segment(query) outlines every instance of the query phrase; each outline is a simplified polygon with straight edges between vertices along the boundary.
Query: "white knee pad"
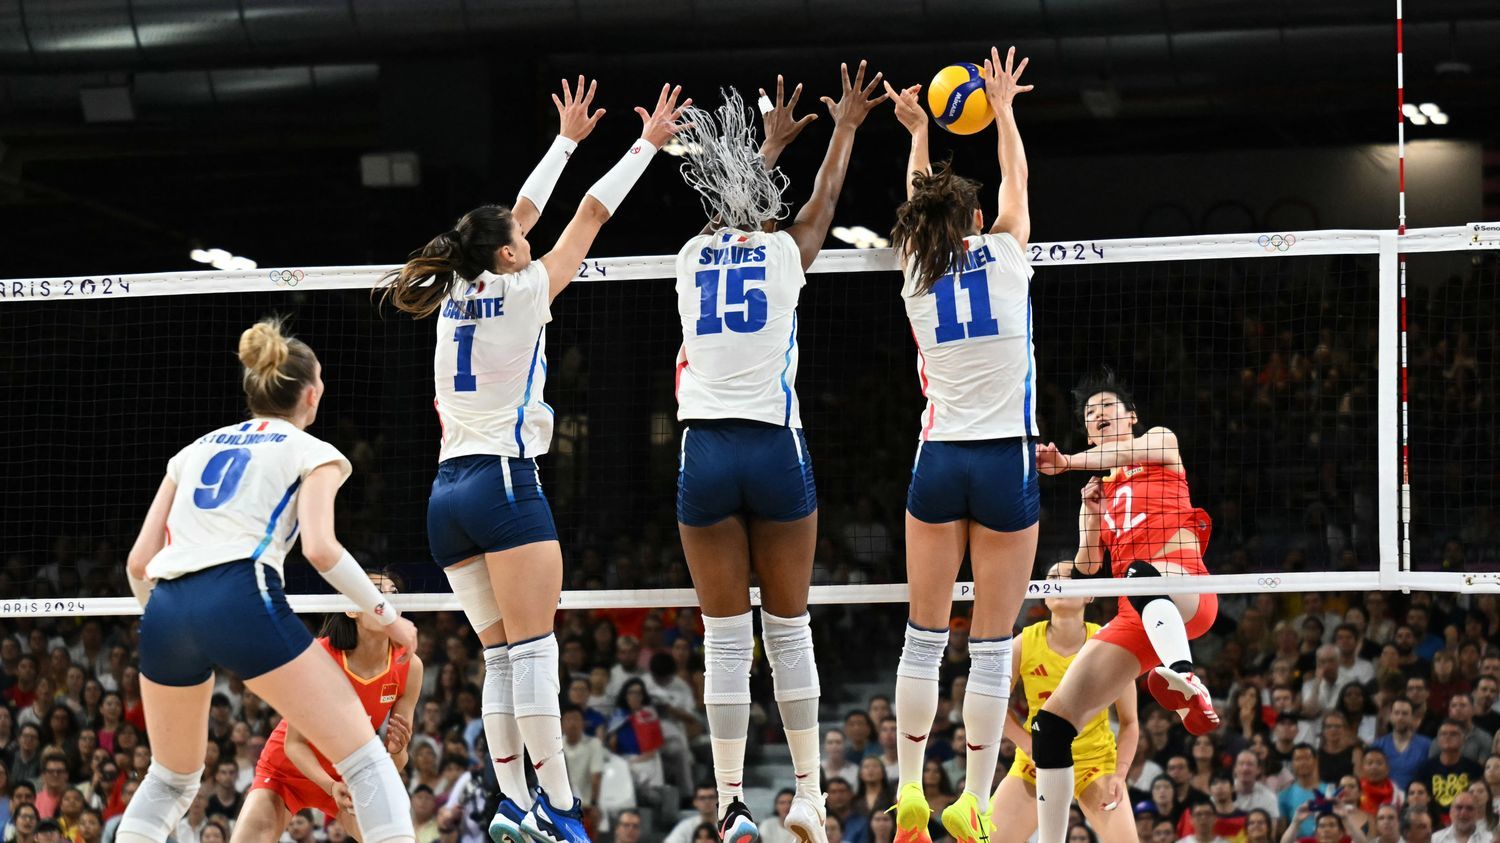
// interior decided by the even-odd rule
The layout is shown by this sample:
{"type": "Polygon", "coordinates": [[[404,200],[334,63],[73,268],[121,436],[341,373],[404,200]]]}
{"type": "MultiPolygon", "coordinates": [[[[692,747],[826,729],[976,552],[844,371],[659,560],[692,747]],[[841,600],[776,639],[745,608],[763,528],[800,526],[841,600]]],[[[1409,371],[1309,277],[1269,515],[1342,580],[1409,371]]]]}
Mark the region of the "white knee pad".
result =
{"type": "Polygon", "coordinates": [[[508,652],[512,676],[514,715],[518,718],[541,715],[560,717],[559,649],[555,634],[549,633],[544,636],[510,646],[508,652]]]}
{"type": "Polygon", "coordinates": [[[507,646],[502,644],[486,648],[484,652],[485,672],[482,691],[482,714],[497,714],[515,715],[513,680],[513,672],[507,646]]]}
{"type": "Polygon", "coordinates": [[[702,616],[705,630],[705,663],[704,704],[731,705],[751,703],[749,679],[754,648],[751,612],[739,615],[723,617],[702,616]]]}
{"type": "Polygon", "coordinates": [[[144,839],[159,843],[175,832],[178,824],[188,810],[198,793],[203,773],[203,767],[191,773],[176,773],[153,761],[135,796],[127,807],[117,830],[122,841],[144,839]]]}
{"type": "Polygon", "coordinates": [[[790,702],[807,699],[814,699],[820,697],[820,687],[810,627],[810,615],[805,612],[796,618],[784,618],[773,615],[762,609],[763,637],[767,656],[772,668],[774,695],[777,702],[790,702]]]}
{"type": "Polygon", "coordinates": [[[1002,639],[970,640],[969,651],[971,663],[966,693],[976,693],[1000,699],[1009,699],[1011,683],[1012,637],[1002,639]]]}
{"type": "Polygon", "coordinates": [[[908,622],[906,629],[904,646],[898,665],[897,676],[922,680],[937,681],[948,641],[948,630],[930,630],[917,627],[908,622]]]}
{"type": "Polygon", "coordinates": [[[375,737],[344,759],[333,765],[348,788],[354,805],[354,812],[361,831],[361,843],[383,843],[394,840],[411,840],[415,837],[408,794],[392,761],[379,737],[375,737]]]}
{"type": "Polygon", "coordinates": [[[460,568],[449,568],[443,569],[452,591],[475,632],[482,632],[501,621],[501,616],[484,560],[479,561],[460,568]]]}

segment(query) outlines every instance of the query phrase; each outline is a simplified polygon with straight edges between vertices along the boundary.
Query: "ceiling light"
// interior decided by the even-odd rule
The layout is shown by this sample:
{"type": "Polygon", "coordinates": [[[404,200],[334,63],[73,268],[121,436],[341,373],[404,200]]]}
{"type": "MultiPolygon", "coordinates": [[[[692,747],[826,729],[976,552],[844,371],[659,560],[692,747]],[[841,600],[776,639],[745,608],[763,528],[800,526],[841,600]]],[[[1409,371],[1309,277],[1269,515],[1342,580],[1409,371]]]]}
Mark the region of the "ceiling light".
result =
{"type": "Polygon", "coordinates": [[[253,270],[259,267],[256,262],[248,258],[237,256],[231,259],[229,268],[233,270],[253,270]]]}
{"type": "Polygon", "coordinates": [[[1446,125],[1449,121],[1449,115],[1443,112],[1438,112],[1430,117],[1431,122],[1436,125],[1446,125]]]}
{"type": "Polygon", "coordinates": [[[1405,103],[1402,107],[1402,113],[1407,117],[1412,117],[1417,115],[1420,113],[1416,104],[1410,103],[1405,103]]]}
{"type": "Polygon", "coordinates": [[[1426,103],[1422,103],[1417,107],[1421,113],[1430,117],[1442,111],[1435,103],[1428,102],[1426,103]]]}
{"type": "Polygon", "coordinates": [[[213,256],[205,249],[195,248],[190,251],[190,257],[193,261],[201,263],[209,263],[213,260],[213,256]]]}
{"type": "Polygon", "coordinates": [[[1426,125],[1429,121],[1427,117],[1419,113],[1415,114],[1409,116],[1410,122],[1414,125],[1426,125]]]}
{"type": "Polygon", "coordinates": [[[852,233],[850,228],[845,226],[834,226],[830,232],[834,238],[846,243],[853,244],[857,241],[852,233]]]}

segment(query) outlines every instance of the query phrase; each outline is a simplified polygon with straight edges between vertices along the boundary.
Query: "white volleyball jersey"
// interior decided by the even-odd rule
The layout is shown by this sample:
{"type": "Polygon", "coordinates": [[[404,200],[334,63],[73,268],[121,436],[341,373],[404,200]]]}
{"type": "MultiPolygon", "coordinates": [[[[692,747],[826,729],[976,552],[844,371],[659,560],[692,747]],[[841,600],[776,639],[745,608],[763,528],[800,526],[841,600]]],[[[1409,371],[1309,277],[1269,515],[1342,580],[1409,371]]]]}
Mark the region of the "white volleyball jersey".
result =
{"type": "Polygon", "coordinates": [[[443,432],[439,461],[460,456],[482,454],[528,459],[548,452],[553,429],[553,411],[542,399],[546,377],[545,326],[551,321],[549,279],[545,266],[535,259],[519,273],[500,275],[484,272],[470,283],[457,278],[454,294],[443,305],[438,315],[434,367],[436,406],[443,432]]]}
{"type": "Polygon", "coordinates": [[[224,427],[202,437],[178,452],[168,464],[167,475],[177,486],[167,521],[166,544],[148,563],[147,572],[151,578],[171,579],[222,563],[247,559],[268,565],[281,573],[285,556],[298,534],[297,503],[301,483],[312,470],[329,463],[338,466],[341,484],[353,471],[348,460],[333,446],[280,419],[253,419],[224,427]]]}
{"type": "Polygon", "coordinates": [[[796,309],[805,278],[796,241],[785,232],[765,233],[725,229],[691,239],[677,256],[677,292],[683,339],[676,363],[676,389],[679,420],[708,419],[745,419],[794,428],[802,427],[795,385],[798,362],[796,309]]]}
{"type": "Polygon", "coordinates": [[[918,349],[918,378],[928,403],[921,420],[921,440],[969,440],[1037,436],[1035,417],[1036,379],[1029,286],[1032,270],[1015,238],[1007,233],[968,236],[965,268],[940,278],[926,295],[916,295],[911,261],[906,264],[903,298],[918,349]]]}

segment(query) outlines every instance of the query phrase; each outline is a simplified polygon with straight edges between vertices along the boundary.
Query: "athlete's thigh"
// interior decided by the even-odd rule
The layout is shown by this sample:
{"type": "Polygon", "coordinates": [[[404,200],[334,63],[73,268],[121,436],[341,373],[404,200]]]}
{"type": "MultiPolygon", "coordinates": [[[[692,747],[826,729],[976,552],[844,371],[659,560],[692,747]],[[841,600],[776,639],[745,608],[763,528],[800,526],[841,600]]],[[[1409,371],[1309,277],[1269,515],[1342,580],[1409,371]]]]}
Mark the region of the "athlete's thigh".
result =
{"type": "Polygon", "coordinates": [[[153,759],[174,772],[189,773],[203,767],[206,754],[207,733],[203,730],[183,729],[180,724],[207,722],[214,683],[212,678],[198,685],[186,686],[162,685],[141,674],[140,679],[142,700],[153,759]]]}
{"type": "Polygon", "coordinates": [[[817,511],[795,521],[773,521],[759,518],[750,520],[750,549],[751,565],[760,584],[762,605],[767,612],[780,617],[798,617],[806,611],[817,539],[817,511]]]}
{"type": "Polygon", "coordinates": [[[1037,828],[1037,819],[1035,801],[1036,796],[1034,787],[1019,776],[1007,774],[1000,782],[991,799],[991,814],[996,819],[991,834],[991,843],[1024,843],[1037,828]]]}
{"type": "Polygon", "coordinates": [[[905,523],[906,561],[911,620],[919,626],[931,629],[947,629],[952,608],[952,591],[967,547],[968,521],[963,519],[942,523],[928,523],[907,512],[905,523]]]}
{"type": "Polygon", "coordinates": [[[1033,570],[1039,531],[1036,523],[1015,532],[999,532],[972,521],[969,530],[969,552],[975,580],[975,605],[972,620],[971,635],[975,638],[1005,637],[1011,634],[1033,570]]]}
{"type": "Polygon", "coordinates": [[[552,631],[562,584],[563,566],[560,544],[557,540],[545,540],[485,553],[485,562],[500,611],[507,641],[517,642],[545,635],[552,631]]]}
{"type": "Polygon", "coordinates": [[[374,732],[357,696],[340,668],[320,645],[313,644],[291,662],[247,681],[246,685],[286,719],[329,759],[337,763],[371,740],[374,732]]]}
{"type": "Polygon", "coordinates": [[[275,843],[290,821],[291,815],[282,800],[271,790],[261,788],[250,790],[235,821],[229,843],[275,843]]]}
{"type": "MultiPolygon", "coordinates": [[[[1151,562],[1160,572],[1163,578],[1174,578],[1174,581],[1181,581],[1177,578],[1200,575],[1201,572],[1185,566],[1178,562],[1165,559],[1156,559],[1151,562]]],[[[1171,599],[1185,621],[1190,620],[1197,614],[1200,603],[1200,597],[1197,593],[1171,594],[1171,599]]]]}
{"type": "Polygon", "coordinates": [[[1095,639],[1089,639],[1066,671],[1057,689],[1043,704],[1043,709],[1066,719],[1076,728],[1080,728],[1118,697],[1123,689],[1137,677],[1140,668],[1137,657],[1124,648],[1095,639]]]}
{"type": "Polygon", "coordinates": [[[710,617],[729,617],[750,611],[749,589],[750,585],[750,536],[743,517],[735,515],[708,526],[693,526],[679,522],[679,531],[690,574],[704,614],[710,617]]]}

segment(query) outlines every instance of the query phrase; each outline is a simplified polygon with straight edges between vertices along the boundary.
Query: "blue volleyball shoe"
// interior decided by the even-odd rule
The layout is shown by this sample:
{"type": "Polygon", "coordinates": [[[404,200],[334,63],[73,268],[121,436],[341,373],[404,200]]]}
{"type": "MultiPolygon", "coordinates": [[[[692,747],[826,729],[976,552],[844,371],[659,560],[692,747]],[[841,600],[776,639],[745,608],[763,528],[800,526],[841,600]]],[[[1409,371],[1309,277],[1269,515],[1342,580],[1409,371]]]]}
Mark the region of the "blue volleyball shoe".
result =
{"type": "Polygon", "coordinates": [[[591,843],[582,822],[581,803],[576,797],[568,811],[559,810],[552,805],[546,793],[538,787],[535,791],[535,804],[522,823],[522,832],[538,843],[591,843]]]}
{"type": "Polygon", "coordinates": [[[488,826],[488,832],[493,843],[531,843],[522,825],[528,813],[522,809],[510,798],[503,798],[499,804],[496,813],[488,826]]]}

